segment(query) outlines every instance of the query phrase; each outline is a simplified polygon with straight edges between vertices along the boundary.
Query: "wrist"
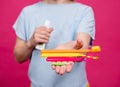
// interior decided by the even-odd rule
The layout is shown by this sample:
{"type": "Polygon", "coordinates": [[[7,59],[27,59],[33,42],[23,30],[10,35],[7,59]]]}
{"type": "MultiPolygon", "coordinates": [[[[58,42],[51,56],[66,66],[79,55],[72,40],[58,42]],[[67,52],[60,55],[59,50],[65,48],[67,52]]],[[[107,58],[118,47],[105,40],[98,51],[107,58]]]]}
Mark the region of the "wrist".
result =
{"type": "Polygon", "coordinates": [[[26,44],[29,50],[30,49],[34,49],[35,45],[31,43],[33,42],[30,41],[30,39],[26,44]]]}

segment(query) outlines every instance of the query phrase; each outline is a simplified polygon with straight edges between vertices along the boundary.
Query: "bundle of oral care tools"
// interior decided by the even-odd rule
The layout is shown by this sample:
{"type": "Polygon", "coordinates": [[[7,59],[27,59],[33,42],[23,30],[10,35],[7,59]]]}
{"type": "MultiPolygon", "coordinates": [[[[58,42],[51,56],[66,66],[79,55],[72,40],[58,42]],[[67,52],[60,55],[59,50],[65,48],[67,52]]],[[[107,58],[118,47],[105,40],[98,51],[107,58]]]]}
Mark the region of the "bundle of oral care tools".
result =
{"type": "Polygon", "coordinates": [[[47,49],[41,50],[41,56],[44,58],[46,58],[46,61],[51,62],[55,62],[51,64],[53,65],[60,66],[66,65],[65,61],[68,62],[68,61],[79,62],[85,61],[89,59],[90,59],[96,60],[100,57],[91,55],[88,54],[95,53],[93,54],[98,53],[101,51],[100,46],[92,46],[91,49],[85,50],[60,50],[62,49],[58,50],[59,49],[51,50],[47,49]]]}

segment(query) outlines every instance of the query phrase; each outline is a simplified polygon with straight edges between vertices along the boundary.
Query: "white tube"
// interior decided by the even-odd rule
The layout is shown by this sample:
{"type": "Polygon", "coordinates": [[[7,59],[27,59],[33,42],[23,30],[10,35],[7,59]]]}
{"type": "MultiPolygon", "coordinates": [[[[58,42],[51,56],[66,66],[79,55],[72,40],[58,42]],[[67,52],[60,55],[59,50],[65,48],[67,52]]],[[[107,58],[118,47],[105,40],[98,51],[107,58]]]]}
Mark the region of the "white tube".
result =
{"type": "MultiPolygon", "coordinates": [[[[36,47],[36,49],[41,50],[45,49],[45,44],[43,43],[39,43],[41,44],[36,45],[35,49],[36,47]]],[[[50,28],[50,24],[52,23],[48,20],[46,20],[44,26],[48,28],[50,28]]]]}

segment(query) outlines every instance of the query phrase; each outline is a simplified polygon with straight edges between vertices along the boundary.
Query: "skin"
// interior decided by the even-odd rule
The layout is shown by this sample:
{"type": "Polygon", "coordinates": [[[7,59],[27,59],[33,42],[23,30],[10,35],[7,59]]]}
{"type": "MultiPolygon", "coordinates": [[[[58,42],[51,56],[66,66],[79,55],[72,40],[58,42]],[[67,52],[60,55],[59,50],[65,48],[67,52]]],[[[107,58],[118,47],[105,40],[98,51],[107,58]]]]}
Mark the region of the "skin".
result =
{"type": "MultiPolygon", "coordinates": [[[[74,41],[68,42],[64,44],[59,45],[56,49],[77,49],[75,50],[84,49],[88,49],[90,41],[90,36],[86,33],[80,32],[82,33],[77,33],[76,36],[76,40],[74,41]]],[[[62,75],[66,72],[69,73],[72,69],[74,65],[74,62],[67,62],[67,65],[65,66],[52,66],[52,69],[56,71],[55,72],[61,75],[62,75]]]]}
{"type": "MultiPolygon", "coordinates": [[[[27,41],[25,41],[18,37],[16,39],[16,43],[14,49],[14,54],[17,62],[18,61],[20,63],[22,63],[28,60],[29,60],[30,56],[31,58],[32,52],[37,44],[40,43],[48,43],[49,41],[50,35],[54,29],[50,28],[48,30],[48,28],[44,26],[39,26],[41,27],[36,28],[31,38],[27,41]]],[[[76,36],[76,40],[74,41],[68,42],[60,45],[55,48],[57,49],[88,49],[88,48],[90,41],[90,37],[87,33],[81,32],[79,33],[77,33],[76,36]]],[[[68,74],[71,71],[74,65],[74,62],[67,62],[67,65],[63,66],[52,66],[52,69],[55,70],[56,73],[62,75],[67,72],[68,74]]],[[[51,3],[57,4],[72,3],[73,3],[73,1],[65,0],[43,0],[44,2],[50,4],[48,3],[53,4],[51,3]]]]}

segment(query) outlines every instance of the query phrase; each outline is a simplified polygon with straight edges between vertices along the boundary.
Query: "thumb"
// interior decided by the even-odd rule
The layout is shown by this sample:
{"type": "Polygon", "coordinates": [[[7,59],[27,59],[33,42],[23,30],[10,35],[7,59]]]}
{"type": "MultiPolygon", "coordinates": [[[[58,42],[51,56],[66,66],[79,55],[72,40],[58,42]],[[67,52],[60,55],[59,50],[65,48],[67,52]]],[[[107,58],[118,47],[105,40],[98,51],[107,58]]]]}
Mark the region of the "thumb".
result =
{"type": "Polygon", "coordinates": [[[76,44],[74,48],[77,50],[81,48],[82,48],[83,44],[84,43],[80,40],[76,40],[76,44]]]}
{"type": "Polygon", "coordinates": [[[53,28],[49,28],[49,29],[50,34],[53,30],[53,28]]]}

